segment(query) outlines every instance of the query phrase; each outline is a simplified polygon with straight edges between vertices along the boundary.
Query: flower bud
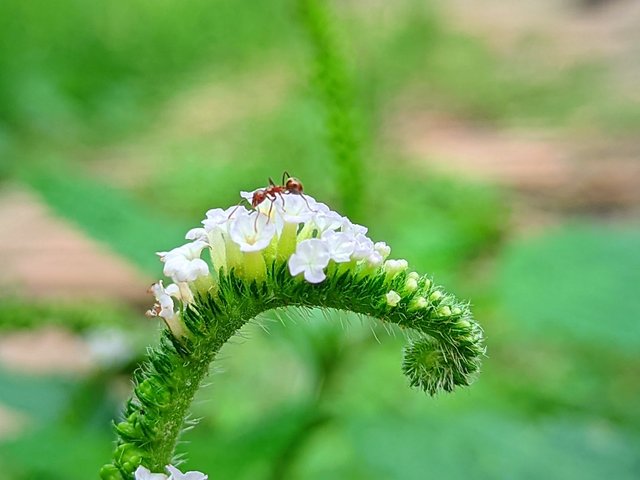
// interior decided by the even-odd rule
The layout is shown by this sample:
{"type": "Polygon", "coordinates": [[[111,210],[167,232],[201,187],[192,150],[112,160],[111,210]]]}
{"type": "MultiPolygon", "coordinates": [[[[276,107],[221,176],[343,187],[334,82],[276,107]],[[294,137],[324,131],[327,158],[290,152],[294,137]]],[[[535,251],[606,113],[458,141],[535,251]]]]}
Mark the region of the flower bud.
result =
{"type": "Polygon", "coordinates": [[[429,297],[429,299],[433,302],[438,302],[443,296],[442,292],[437,290],[436,289],[429,297]]]}
{"type": "Polygon", "coordinates": [[[401,299],[401,296],[396,292],[392,290],[385,295],[385,298],[388,306],[394,307],[397,306],[401,299]]]}
{"type": "Polygon", "coordinates": [[[407,269],[408,267],[408,262],[403,259],[398,260],[387,260],[384,264],[385,271],[391,276],[394,276],[399,273],[407,269]]]}
{"type": "Polygon", "coordinates": [[[405,287],[407,291],[411,292],[415,291],[418,287],[418,283],[416,279],[412,278],[408,278],[405,284],[405,287]]]}
{"type": "Polygon", "coordinates": [[[102,467],[100,471],[100,478],[103,480],[124,480],[122,475],[118,468],[115,465],[109,464],[102,467]]]}
{"type": "Polygon", "coordinates": [[[438,315],[441,317],[447,317],[451,316],[451,310],[449,306],[443,306],[438,309],[438,315]]]}
{"type": "Polygon", "coordinates": [[[428,304],[427,300],[424,297],[420,296],[416,296],[411,302],[410,307],[411,310],[418,310],[427,308],[428,304]]]}

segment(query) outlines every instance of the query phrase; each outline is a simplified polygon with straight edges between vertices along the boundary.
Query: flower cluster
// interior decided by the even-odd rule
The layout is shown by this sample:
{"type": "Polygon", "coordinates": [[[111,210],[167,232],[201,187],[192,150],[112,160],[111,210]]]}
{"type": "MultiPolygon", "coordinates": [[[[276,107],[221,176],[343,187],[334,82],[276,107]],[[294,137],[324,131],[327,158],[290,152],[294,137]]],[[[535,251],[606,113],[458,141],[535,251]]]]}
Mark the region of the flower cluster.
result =
{"type": "MultiPolygon", "coordinates": [[[[249,280],[264,280],[271,262],[287,262],[289,273],[312,284],[323,282],[329,271],[341,268],[369,274],[383,268],[391,277],[407,268],[406,260],[386,260],[390,253],[390,247],[384,242],[374,243],[367,235],[367,228],[357,224],[307,195],[285,193],[267,199],[252,209],[239,205],[224,209],[217,208],[208,211],[201,227],[191,229],[185,236],[190,242],[167,252],[157,253],[164,264],[164,274],[174,281],[165,288],[161,281],[151,287],[150,292],[154,294],[157,302],[147,315],[161,317],[177,337],[183,334],[175,304],[176,299],[184,306],[193,302],[193,291],[211,288],[220,274],[225,274],[231,270],[249,280]],[[210,264],[200,257],[205,249],[210,253],[210,264]]],[[[250,206],[255,192],[240,192],[250,206]]],[[[386,300],[391,307],[398,301],[391,291],[386,300]]]]}
{"type": "Polygon", "coordinates": [[[194,471],[183,473],[178,469],[172,465],[168,465],[166,469],[169,474],[169,476],[163,473],[153,473],[143,466],[139,466],[135,472],[135,480],[207,480],[208,476],[200,472],[194,471]]]}

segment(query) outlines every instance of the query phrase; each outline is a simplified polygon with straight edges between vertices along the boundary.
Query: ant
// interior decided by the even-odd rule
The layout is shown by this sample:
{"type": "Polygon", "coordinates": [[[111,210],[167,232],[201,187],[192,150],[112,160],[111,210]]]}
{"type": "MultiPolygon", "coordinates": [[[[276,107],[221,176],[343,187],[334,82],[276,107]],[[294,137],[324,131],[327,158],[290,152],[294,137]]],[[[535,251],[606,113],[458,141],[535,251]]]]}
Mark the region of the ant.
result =
{"type": "Polygon", "coordinates": [[[282,196],[283,193],[290,194],[303,195],[303,185],[297,178],[293,177],[287,172],[285,171],[282,178],[282,185],[276,185],[273,180],[269,176],[269,186],[263,189],[258,190],[254,192],[251,203],[253,208],[255,208],[267,199],[271,200],[272,204],[276,200],[278,195],[282,196]]]}

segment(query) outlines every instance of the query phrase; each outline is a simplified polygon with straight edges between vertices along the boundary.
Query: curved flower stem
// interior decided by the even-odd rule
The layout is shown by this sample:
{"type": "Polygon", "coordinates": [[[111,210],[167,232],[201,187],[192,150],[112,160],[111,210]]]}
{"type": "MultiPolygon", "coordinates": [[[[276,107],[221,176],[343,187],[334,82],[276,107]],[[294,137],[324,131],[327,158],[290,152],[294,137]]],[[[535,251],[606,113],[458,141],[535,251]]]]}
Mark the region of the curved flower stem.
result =
{"type": "Polygon", "coordinates": [[[403,368],[411,383],[432,395],[441,390],[450,391],[457,385],[468,385],[479,368],[480,358],[483,353],[481,329],[472,318],[467,305],[444,293],[427,278],[412,279],[411,288],[407,288],[410,279],[406,271],[391,275],[382,269],[371,272],[334,270],[321,284],[311,284],[289,274],[285,263],[275,261],[267,269],[266,279],[248,280],[231,270],[225,274],[221,269],[216,285],[196,293],[194,303],[183,309],[182,318],[188,335],[178,339],[166,330],[158,347],[150,351],[148,360],[136,374],[134,394],[127,404],[124,420],[115,427],[119,437],[112,464],[107,465],[100,471],[103,479],[130,479],[139,464],[158,472],[172,462],[178,438],[184,426],[190,404],[217,353],[227,340],[246,323],[264,311],[290,306],[346,310],[398,325],[413,334],[413,342],[406,351],[403,368]],[[400,298],[390,303],[387,299],[390,291],[397,292],[400,298]]]}

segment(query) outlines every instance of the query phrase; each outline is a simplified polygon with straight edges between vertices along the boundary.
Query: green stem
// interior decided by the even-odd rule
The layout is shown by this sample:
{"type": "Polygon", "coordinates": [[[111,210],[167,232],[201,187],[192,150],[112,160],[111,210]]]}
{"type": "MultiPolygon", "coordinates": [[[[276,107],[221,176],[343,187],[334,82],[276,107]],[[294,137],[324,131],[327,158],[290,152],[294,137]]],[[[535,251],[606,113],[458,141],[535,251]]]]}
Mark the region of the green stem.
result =
{"type": "Polygon", "coordinates": [[[338,169],[338,182],[342,208],[349,217],[357,220],[362,218],[364,202],[364,191],[365,165],[362,159],[361,142],[356,133],[355,118],[352,100],[353,96],[345,61],[341,54],[336,33],[332,27],[331,15],[327,0],[298,0],[301,22],[308,35],[310,42],[313,47],[316,67],[314,81],[319,96],[325,106],[325,120],[329,143],[338,169]]]}
{"type": "Polygon", "coordinates": [[[312,307],[350,311],[395,324],[414,332],[415,339],[406,352],[403,367],[412,384],[433,395],[440,390],[450,391],[457,385],[468,385],[479,368],[479,360],[483,352],[481,330],[472,318],[467,306],[449,295],[434,295],[433,283],[425,277],[421,278],[417,289],[407,292],[405,288],[407,276],[404,271],[391,278],[383,270],[366,276],[352,272],[332,273],[321,284],[310,284],[289,274],[286,263],[271,263],[264,281],[248,280],[232,271],[219,277],[218,289],[196,295],[195,303],[183,310],[182,319],[188,335],[178,340],[166,331],[159,346],[151,352],[148,360],[136,374],[134,396],[127,404],[124,420],[115,427],[119,437],[113,463],[104,467],[101,473],[104,480],[130,479],[140,463],[157,473],[172,462],[175,448],[192,400],[217,353],[227,340],[245,324],[262,312],[287,306],[312,307]],[[385,299],[390,289],[400,293],[401,299],[395,306],[389,305],[385,299]],[[416,295],[432,299],[425,308],[415,309],[413,300],[416,295]]]}

